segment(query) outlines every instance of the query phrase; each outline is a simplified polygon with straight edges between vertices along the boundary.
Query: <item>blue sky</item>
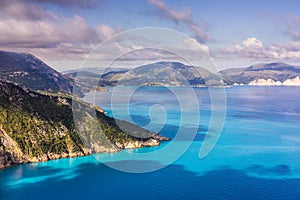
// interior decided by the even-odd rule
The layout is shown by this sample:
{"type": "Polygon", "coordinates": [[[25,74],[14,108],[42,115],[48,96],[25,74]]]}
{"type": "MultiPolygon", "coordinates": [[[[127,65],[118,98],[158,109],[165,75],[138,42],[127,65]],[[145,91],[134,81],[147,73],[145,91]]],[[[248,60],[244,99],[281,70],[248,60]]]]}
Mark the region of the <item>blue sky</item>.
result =
{"type": "MultiPolygon", "coordinates": [[[[237,1],[229,0],[184,0],[180,1],[164,0],[87,0],[83,1],[79,0],[18,0],[14,1],[0,0],[0,45],[2,50],[33,53],[53,67],[60,71],[79,67],[90,51],[100,43],[111,39],[117,34],[136,28],[151,27],[167,28],[178,31],[190,37],[192,42],[207,47],[210,55],[218,69],[233,67],[245,67],[252,64],[262,62],[274,62],[279,61],[300,65],[300,0],[292,0],[237,1]]],[[[135,45],[133,40],[124,45],[115,41],[114,45],[118,46],[121,53],[144,48],[143,44],[138,42],[139,46],[135,45]]],[[[157,58],[147,57],[151,52],[146,52],[144,62],[150,62],[158,59],[177,60],[165,55],[160,55],[157,50],[157,58]]],[[[179,54],[183,52],[187,59],[196,59],[197,52],[178,48],[179,54]]],[[[112,57],[105,55],[93,56],[94,62],[101,66],[101,61],[112,57]]],[[[123,65],[136,65],[135,56],[130,56],[123,65]],[[128,63],[131,58],[132,64],[128,63]]],[[[176,45],[182,45],[182,41],[171,41],[176,45]]],[[[138,55],[140,61],[143,56],[141,51],[138,55]]],[[[146,38],[151,41],[150,37],[146,38]]]]}

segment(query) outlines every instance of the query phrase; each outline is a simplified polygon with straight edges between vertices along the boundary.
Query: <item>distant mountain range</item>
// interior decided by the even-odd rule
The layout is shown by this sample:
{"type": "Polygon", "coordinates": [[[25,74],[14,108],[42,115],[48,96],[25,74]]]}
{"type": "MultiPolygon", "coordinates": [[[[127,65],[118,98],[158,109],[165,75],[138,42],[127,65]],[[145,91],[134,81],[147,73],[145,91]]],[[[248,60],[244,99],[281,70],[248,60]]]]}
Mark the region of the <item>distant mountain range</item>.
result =
{"type": "Polygon", "coordinates": [[[85,71],[75,72],[67,74],[68,77],[74,78],[75,82],[92,86],[93,85],[94,87],[98,85],[99,87],[119,85],[132,86],[142,85],[145,86],[156,86],[169,85],[180,86],[187,85],[200,86],[205,84],[205,83],[216,86],[220,84],[220,77],[203,68],[198,68],[191,66],[187,66],[181,63],[177,62],[160,62],[141,66],[131,69],[110,70],[106,73],[100,74],[95,71],[85,71]]]}
{"type": "Polygon", "coordinates": [[[300,67],[278,62],[277,63],[261,64],[254,65],[246,68],[233,68],[222,70],[217,75],[201,67],[187,66],[181,63],[175,62],[158,62],[146,65],[145,65],[130,69],[123,69],[102,73],[96,68],[85,71],[74,72],[66,74],[67,76],[71,78],[79,85],[87,89],[88,90],[93,88],[118,85],[131,86],[164,86],[168,85],[179,86],[184,86],[189,85],[194,87],[217,86],[246,85],[300,85],[300,67]]]}
{"type": "Polygon", "coordinates": [[[279,62],[263,64],[258,64],[245,68],[233,68],[222,70],[217,75],[202,67],[187,66],[178,62],[159,62],[136,67],[137,68],[107,68],[103,73],[103,68],[88,68],[80,71],[74,70],[68,71],[63,74],[59,73],[31,54],[19,53],[0,51],[0,79],[10,81],[17,84],[22,87],[26,87],[35,91],[40,90],[53,92],[62,91],[70,93],[75,86],[77,95],[82,96],[82,92],[87,92],[93,90],[98,90],[103,91],[102,87],[119,85],[132,86],[164,86],[168,85],[179,86],[184,86],[189,85],[194,87],[217,86],[246,85],[300,85],[300,66],[295,66],[279,62]]]}

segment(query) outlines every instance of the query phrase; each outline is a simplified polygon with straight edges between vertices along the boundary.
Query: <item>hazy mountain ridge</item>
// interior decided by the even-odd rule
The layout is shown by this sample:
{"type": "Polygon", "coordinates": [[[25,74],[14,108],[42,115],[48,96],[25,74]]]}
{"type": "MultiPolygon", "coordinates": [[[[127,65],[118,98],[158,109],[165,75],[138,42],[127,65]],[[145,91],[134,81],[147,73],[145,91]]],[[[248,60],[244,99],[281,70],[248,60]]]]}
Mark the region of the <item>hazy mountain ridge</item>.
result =
{"type": "MultiPolygon", "coordinates": [[[[116,82],[119,85],[166,85],[185,86],[189,85],[196,86],[200,86],[206,83],[212,85],[217,83],[219,79],[216,75],[203,68],[198,68],[191,66],[187,66],[181,63],[177,62],[160,62],[156,63],[140,66],[130,70],[125,73],[120,77],[120,71],[117,77],[110,73],[111,75],[107,80],[116,82]]],[[[102,78],[107,79],[107,74],[103,74],[102,78]]]]}
{"type": "Polygon", "coordinates": [[[22,87],[26,87],[32,90],[39,90],[55,92],[58,91],[72,92],[72,84],[69,79],[50,67],[42,61],[31,54],[0,51],[0,78],[6,80],[16,83],[22,87]]]}
{"type": "Polygon", "coordinates": [[[195,87],[204,87],[205,85],[216,86],[222,84],[220,77],[203,68],[191,66],[187,66],[181,63],[177,62],[158,62],[154,63],[136,67],[137,68],[119,70],[115,71],[111,71],[101,74],[97,74],[92,72],[92,70],[88,71],[80,71],[76,73],[67,74],[68,77],[72,77],[80,84],[84,84],[89,83],[91,88],[99,86],[101,87],[121,85],[126,86],[136,86],[140,85],[149,86],[160,86],[165,85],[182,86],[186,86],[191,85],[195,87]]]}
{"type": "Polygon", "coordinates": [[[177,86],[187,86],[187,85],[195,87],[216,86],[247,85],[298,85],[297,77],[300,77],[300,67],[279,62],[263,64],[258,64],[245,68],[231,68],[222,70],[217,74],[215,74],[206,69],[201,67],[187,66],[178,62],[159,62],[145,65],[130,69],[117,71],[110,71],[106,73],[100,74],[93,73],[91,68],[89,72],[81,71],[76,74],[68,74],[68,76],[72,76],[75,80],[77,78],[78,83],[86,83],[90,84],[90,87],[99,87],[120,85],[131,86],[166,86],[170,85],[177,86]]]}

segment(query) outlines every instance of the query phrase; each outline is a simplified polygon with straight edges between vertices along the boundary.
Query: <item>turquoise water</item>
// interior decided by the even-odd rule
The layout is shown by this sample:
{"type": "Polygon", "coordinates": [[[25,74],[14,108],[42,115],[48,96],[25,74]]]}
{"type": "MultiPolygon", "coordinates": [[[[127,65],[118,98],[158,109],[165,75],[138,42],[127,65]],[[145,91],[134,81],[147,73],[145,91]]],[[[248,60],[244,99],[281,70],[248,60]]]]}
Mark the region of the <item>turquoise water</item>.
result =
{"type": "Polygon", "coordinates": [[[211,152],[204,158],[199,159],[199,151],[207,134],[212,113],[210,94],[207,89],[199,88],[195,90],[197,104],[191,100],[186,88],[165,88],[161,87],[139,88],[128,99],[126,94],[133,89],[124,87],[121,93],[112,95],[113,87],[106,93],[87,94],[86,100],[96,103],[106,109],[110,115],[133,122],[148,129],[159,132],[163,135],[174,138],[179,129],[183,131],[184,135],[173,141],[163,143],[160,147],[156,147],[128,150],[112,154],[100,154],[78,158],[55,160],[44,163],[37,163],[22,165],[0,171],[0,199],[117,199],[264,199],[300,199],[300,87],[235,87],[225,89],[226,95],[226,116],[223,130],[217,143],[211,152]],[[187,150],[174,162],[170,164],[165,161],[179,152],[173,149],[164,153],[139,159],[131,155],[151,153],[166,149],[172,144],[179,147],[188,146],[187,150]],[[126,173],[109,167],[120,169],[135,166],[138,170],[144,166],[162,169],[146,173],[126,173]]]}

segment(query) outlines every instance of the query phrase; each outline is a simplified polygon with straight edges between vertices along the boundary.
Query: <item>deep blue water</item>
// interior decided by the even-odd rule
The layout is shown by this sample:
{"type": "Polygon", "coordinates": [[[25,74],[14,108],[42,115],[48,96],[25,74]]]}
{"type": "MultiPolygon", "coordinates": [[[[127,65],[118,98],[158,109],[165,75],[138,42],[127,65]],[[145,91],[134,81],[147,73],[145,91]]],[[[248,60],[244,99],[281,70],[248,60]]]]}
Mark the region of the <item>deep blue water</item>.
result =
{"type": "MultiPolygon", "coordinates": [[[[0,199],[121,199],[300,199],[300,87],[235,87],[225,89],[226,95],[226,116],[224,126],[219,139],[211,152],[204,158],[199,158],[199,152],[205,138],[216,133],[214,127],[209,128],[213,110],[220,112],[219,107],[212,107],[212,102],[209,90],[202,88],[195,89],[195,97],[191,96],[186,88],[166,88],[160,87],[138,88],[130,95],[126,95],[133,89],[125,87],[112,94],[115,88],[110,88],[108,93],[87,93],[86,100],[94,102],[107,110],[109,115],[135,123],[151,130],[159,132],[163,135],[174,138],[172,141],[163,143],[160,147],[156,147],[128,150],[112,154],[100,154],[78,158],[55,160],[44,163],[37,163],[22,165],[0,171],[0,199]],[[146,173],[129,173],[116,170],[138,171],[144,169],[162,169],[146,173]],[[175,162],[169,163],[170,158],[176,158],[178,152],[184,149],[188,147],[180,157],[175,162]],[[150,154],[162,151],[158,154],[150,154]]],[[[211,120],[220,120],[218,117],[211,120]]]]}

